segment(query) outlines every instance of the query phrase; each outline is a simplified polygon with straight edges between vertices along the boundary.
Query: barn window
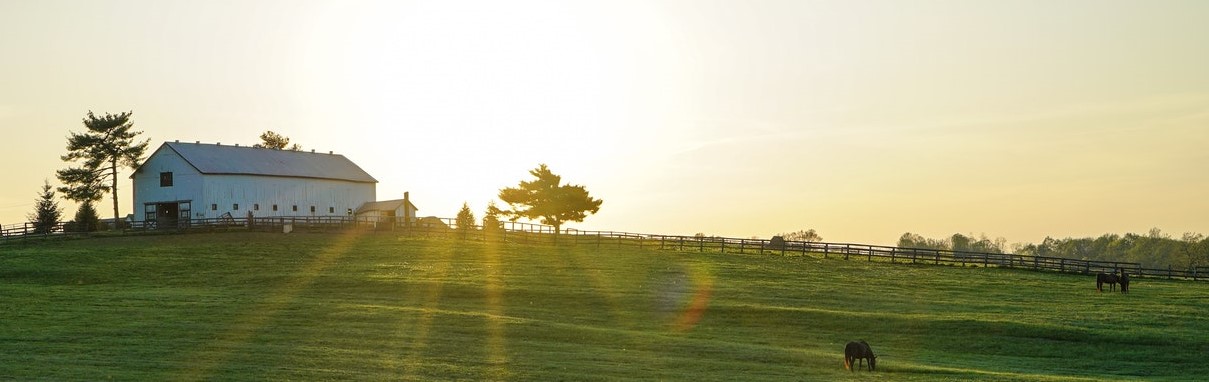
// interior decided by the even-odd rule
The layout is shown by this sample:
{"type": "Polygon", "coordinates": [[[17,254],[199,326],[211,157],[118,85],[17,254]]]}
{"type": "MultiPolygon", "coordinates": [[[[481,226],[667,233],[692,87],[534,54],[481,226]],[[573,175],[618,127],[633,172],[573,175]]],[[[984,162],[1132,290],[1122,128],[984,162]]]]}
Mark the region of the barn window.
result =
{"type": "Polygon", "coordinates": [[[255,211],[259,211],[259,204],[254,204],[253,206],[253,210],[255,211]]]}
{"type": "Polygon", "coordinates": [[[231,209],[235,210],[239,210],[239,205],[240,204],[237,203],[233,204],[233,208],[231,209]]]}
{"type": "Polygon", "coordinates": [[[278,211],[278,206],[277,204],[273,204],[272,207],[272,211],[278,211]]]}
{"type": "Polygon", "coordinates": [[[334,207],[329,207],[329,213],[334,213],[334,207]]]}
{"type": "Polygon", "coordinates": [[[217,204],[212,204],[211,206],[211,210],[214,211],[218,210],[217,209],[217,204]]]}
{"type": "Polygon", "coordinates": [[[316,207],[314,206],[310,206],[310,212],[313,213],[316,211],[316,207]]]}
{"type": "Polygon", "coordinates": [[[292,211],[297,213],[298,209],[297,205],[292,205],[292,211]]]}
{"type": "Polygon", "coordinates": [[[160,172],[160,187],[169,187],[173,186],[173,172],[160,172]]]}

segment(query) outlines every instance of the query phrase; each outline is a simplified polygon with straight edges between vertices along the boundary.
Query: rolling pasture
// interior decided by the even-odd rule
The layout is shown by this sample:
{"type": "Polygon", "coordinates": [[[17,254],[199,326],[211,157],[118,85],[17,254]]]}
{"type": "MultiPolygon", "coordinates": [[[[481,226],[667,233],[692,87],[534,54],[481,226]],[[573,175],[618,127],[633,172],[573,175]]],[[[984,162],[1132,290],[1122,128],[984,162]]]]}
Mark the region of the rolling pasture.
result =
{"type": "Polygon", "coordinates": [[[876,263],[812,256],[744,255],[633,248],[532,246],[349,232],[329,234],[226,233],[103,238],[0,244],[0,379],[27,380],[704,380],[894,380],[1092,381],[1097,380],[1203,380],[1209,373],[1209,283],[1134,278],[1130,294],[1096,293],[1094,276],[990,268],[876,263]],[[843,370],[844,344],[857,339],[867,340],[879,358],[876,372],[843,370]]]}

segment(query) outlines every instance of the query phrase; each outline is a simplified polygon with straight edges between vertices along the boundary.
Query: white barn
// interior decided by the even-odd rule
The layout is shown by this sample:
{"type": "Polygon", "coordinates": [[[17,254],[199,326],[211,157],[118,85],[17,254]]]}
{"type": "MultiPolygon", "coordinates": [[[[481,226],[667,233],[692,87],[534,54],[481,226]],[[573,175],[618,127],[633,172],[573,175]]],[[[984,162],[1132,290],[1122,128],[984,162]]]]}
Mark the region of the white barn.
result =
{"type": "Polygon", "coordinates": [[[165,142],[132,174],[134,195],[134,220],[162,226],[171,226],[194,219],[215,219],[227,214],[235,218],[246,217],[250,211],[255,217],[288,216],[333,217],[349,217],[362,205],[376,200],[376,180],[344,155],[212,144],[178,142],[165,142]]]}

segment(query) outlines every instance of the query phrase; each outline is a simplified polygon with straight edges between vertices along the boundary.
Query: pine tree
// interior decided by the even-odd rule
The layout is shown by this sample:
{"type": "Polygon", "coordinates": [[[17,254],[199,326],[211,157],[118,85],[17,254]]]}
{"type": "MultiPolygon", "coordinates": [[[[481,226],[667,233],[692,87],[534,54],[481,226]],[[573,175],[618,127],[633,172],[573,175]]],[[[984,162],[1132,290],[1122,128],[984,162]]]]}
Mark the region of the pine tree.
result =
{"type": "Polygon", "coordinates": [[[99,217],[97,211],[93,205],[92,201],[84,201],[80,206],[75,215],[74,222],[75,231],[80,232],[92,232],[97,231],[99,224],[99,217]]]}
{"type": "Polygon", "coordinates": [[[68,138],[68,153],[60,158],[66,162],[84,161],[81,166],[58,170],[57,177],[64,185],[58,189],[66,199],[86,203],[102,200],[104,193],[111,193],[113,205],[113,216],[115,223],[120,225],[118,197],[119,170],[124,167],[134,169],[141,160],[149,144],[149,139],[138,143],[135,138],[143,132],[133,130],[133,125],[130,119],[132,112],[125,112],[117,114],[107,114],[98,117],[90,110],[83,122],[87,129],[84,133],[71,132],[68,138]]]}
{"type": "Polygon", "coordinates": [[[475,229],[475,218],[467,203],[464,203],[463,206],[456,216],[456,227],[463,239],[467,238],[470,232],[475,229]]]}
{"type": "Polygon", "coordinates": [[[50,186],[48,181],[44,181],[44,185],[36,202],[35,208],[35,212],[27,216],[34,224],[36,234],[44,234],[51,233],[60,222],[62,215],[62,211],[55,199],[55,193],[52,186],[50,186]]]}
{"type": "Polygon", "coordinates": [[[519,218],[525,218],[531,220],[540,219],[541,223],[553,226],[556,242],[563,223],[569,221],[582,222],[587,215],[597,213],[603,200],[592,198],[584,186],[578,185],[561,184],[561,177],[555,174],[543,163],[538,168],[531,170],[530,174],[537,178],[531,181],[521,181],[517,188],[505,188],[500,190],[498,197],[510,206],[510,210],[502,211],[514,221],[519,218]]]}
{"type": "Polygon", "coordinates": [[[499,235],[503,230],[502,223],[498,216],[503,212],[495,205],[494,201],[490,201],[484,215],[482,222],[482,228],[486,237],[492,239],[499,235]]]}

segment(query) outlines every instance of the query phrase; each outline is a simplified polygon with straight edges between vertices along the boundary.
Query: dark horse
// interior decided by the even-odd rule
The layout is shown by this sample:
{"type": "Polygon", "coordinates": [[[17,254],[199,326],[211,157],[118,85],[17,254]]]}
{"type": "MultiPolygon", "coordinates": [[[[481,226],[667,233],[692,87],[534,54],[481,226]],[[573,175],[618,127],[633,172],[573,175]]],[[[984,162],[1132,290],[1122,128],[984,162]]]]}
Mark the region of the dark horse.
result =
{"type": "Polygon", "coordinates": [[[1117,281],[1120,283],[1122,293],[1129,293],[1128,291],[1129,287],[1130,279],[1128,275],[1123,268],[1121,269],[1121,273],[1117,281]]]}
{"type": "Polygon", "coordinates": [[[858,369],[863,365],[864,358],[869,360],[868,370],[871,371],[875,370],[876,358],[868,343],[863,340],[856,342],[848,342],[845,348],[845,359],[844,363],[845,369],[855,371],[852,367],[854,361],[859,360],[860,364],[855,368],[858,369]]]}
{"type": "Polygon", "coordinates": [[[1118,281],[1118,276],[1114,273],[1107,273],[1101,272],[1097,274],[1097,290],[1102,293],[1102,285],[1106,283],[1110,285],[1110,291],[1115,291],[1115,287],[1118,281]]]}

